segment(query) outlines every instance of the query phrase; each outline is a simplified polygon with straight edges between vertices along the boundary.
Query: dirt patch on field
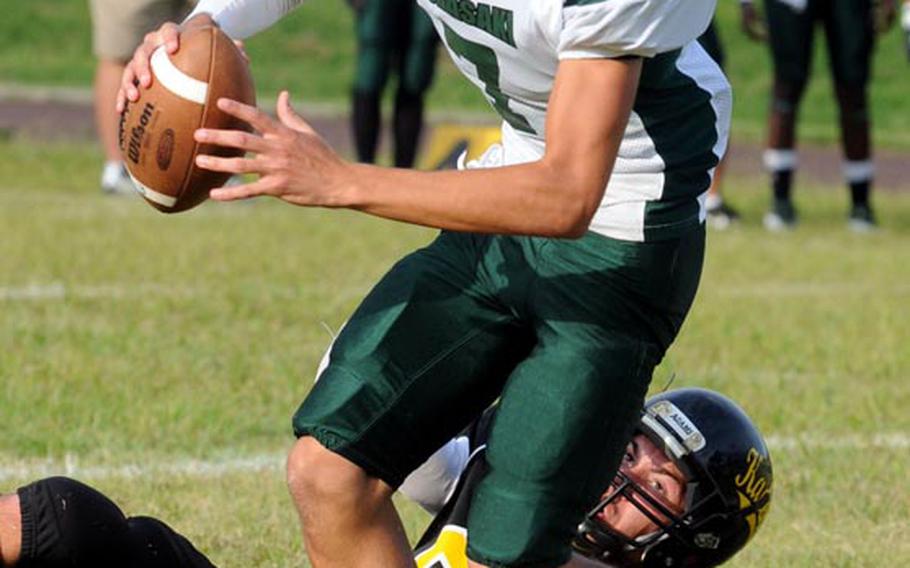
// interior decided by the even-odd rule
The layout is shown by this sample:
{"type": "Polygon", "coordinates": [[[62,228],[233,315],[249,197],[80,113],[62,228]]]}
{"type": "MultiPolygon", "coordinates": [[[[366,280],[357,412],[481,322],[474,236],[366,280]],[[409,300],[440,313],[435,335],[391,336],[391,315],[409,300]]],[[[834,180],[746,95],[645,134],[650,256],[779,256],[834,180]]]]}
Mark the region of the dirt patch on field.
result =
{"type": "MultiPolygon", "coordinates": [[[[67,140],[86,141],[94,138],[93,111],[90,102],[45,99],[41,100],[10,99],[0,101],[0,136],[7,139],[67,140]]],[[[840,153],[838,148],[805,146],[800,149],[800,179],[840,188],[842,182],[840,153]]],[[[910,155],[891,151],[878,151],[875,158],[877,187],[886,190],[910,190],[910,155]]],[[[328,112],[324,109],[308,113],[305,105],[302,112],[331,145],[346,155],[352,155],[352,144],[348,120],[342,111],[328,112]]],[[[761,148],[757,144],[733,143],[729,157],[728,180],[738,175],[753,176],[762,175],[761,148]]],[[[428,140],[438,119],[431,118],[424,139],[428,140]]]]}

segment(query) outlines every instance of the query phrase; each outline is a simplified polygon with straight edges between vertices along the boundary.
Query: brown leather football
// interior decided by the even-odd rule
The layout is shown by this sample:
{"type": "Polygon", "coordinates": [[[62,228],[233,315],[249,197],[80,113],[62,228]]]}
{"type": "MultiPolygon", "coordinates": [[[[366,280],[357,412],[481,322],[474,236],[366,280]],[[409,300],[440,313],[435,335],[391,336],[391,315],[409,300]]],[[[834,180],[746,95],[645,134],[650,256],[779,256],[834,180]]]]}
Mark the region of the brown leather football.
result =
{"type": "Polygon", "coordinates": [[[216,27],[208,26],[185,31],[181,34],[178,52],[169,55],[163,47],[156,50],[150,61],[153,78],[149,89],[141,89],[138,101],[127,104],[120,118],[119,140],[122,156],[138,192],[155,208],[166,213],[185,211],[206,200],[210,189],[222,186],[229,179],[229,174],[208,171],[195,166],[195,156],[200,153],[223,156],[240,156],[243,151],[196,143],[193,137],[194,131],[199,128],[250,130],[246,124],[219,110],[215,104],[219,97],[226,97],[255,106],[255,91],[248,63],[230,38],[216,27]]]}

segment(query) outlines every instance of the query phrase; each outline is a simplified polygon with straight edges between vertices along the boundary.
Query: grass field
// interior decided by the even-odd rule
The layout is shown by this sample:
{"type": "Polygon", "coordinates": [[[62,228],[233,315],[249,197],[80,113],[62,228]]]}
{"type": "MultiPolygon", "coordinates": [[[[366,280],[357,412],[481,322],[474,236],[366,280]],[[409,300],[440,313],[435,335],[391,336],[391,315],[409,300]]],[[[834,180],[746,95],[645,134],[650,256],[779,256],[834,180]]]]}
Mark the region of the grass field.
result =
{"type": "MultiPolygon", "coordinates": [[[[345,213],[301,210],[274,202],[206,206],[179,216],[162,216],[134,198],[101,198],[95,186],[99,156],[89,147],[0,143],[0,471],[0,490],[51,472],[70,472],[108,491],[131,512],[160,515],[187,534],[221,566],[287,567],[305,565],[292,509],[283,484],[283,454],[291,442],[289,422],[329,338],[373,282],[396,257],[431,238],[433,232],[345,213]]],[[[906,324],[910,297],[910,196],[904,192],[878,195],[883,231],[862,238],[844,230],[843,193],[820,187],[799,188],[804,224],[793,234],[768,236],[758,226],[767,199],[763,180],[729,180],[728,187],[747,217],[737,230],[711,234],[705,275],[697,303],[682,334],[655,376],[654,387],[699,385],[720,389],[742,403],[770,438],[776,474],[775,501],[766,526],[749,549],[731,567],[873,567],[910,565],[910,492],[906,473],[910,468],[910,327],[906,324]]],[[[418,535],[427,517],[405,504],[405,518],[411,536],[418,535]]]]}
{"type": "MultiPolygon", "coordinates": [[[[354,51],[352,15],[344,0],[311,0],[273,29],[250,40],[247,46],[254,63],[254,72],[264,105],[273,105],[271,94],[287,86],[298,100],[346,101],[353,75],[354,51]]],[[[90,24],[86,0],[33,0],[9,3],[0,22],[0,82],[89,86],[93,70],[90,24]]],[[[739,140],[760,140],[763,136],[769,86],[769,59],[766,46],[749,42],[738,28],[738,2],[718,2],[718,28],[727,49],[728,70],[736,95],[733,132],[739,140]]],[[[899,31],[894,29],[882,37],[875,56],[874,77],[871,88],[874,135],[877,145],[910,150],[910,74],[899,31]]],[[[814,78],[807,93],[799,126],[801,140],[828,143],[837,140],[836,116],[822,35],[819,29],[814,78]]],[[[439,74],[429,99],[431,110],[487,110],[487,103],[456,71],[442,53],[439,74]]]]}

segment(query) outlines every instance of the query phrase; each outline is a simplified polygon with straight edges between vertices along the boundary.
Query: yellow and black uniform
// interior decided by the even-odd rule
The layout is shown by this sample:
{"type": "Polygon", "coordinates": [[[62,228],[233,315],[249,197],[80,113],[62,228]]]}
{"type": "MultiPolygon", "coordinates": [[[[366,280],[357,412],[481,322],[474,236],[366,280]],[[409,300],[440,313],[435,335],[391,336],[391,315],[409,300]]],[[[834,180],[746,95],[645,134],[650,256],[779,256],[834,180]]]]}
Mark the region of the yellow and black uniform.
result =
{"type": "Polygon", "coordinates": [[[467,529],[471,498],[479,482],[488,471],[485,459],[486,445],[495,411],[495,407],[488,410],[465,431],[470,455],[453,491],[415,546],[415,560],[418,568],[467,568],[467,529]]]}
{"type": "Polygon", "coordinates": [[[116,504],[97,490],[78,481],[64,477],[50,477],[33,482],[17,490],[20,506],[21,550],[14,564],[17,568],[50,568],[73,567],[111,568],[215,568],[213,564],[184,537],[165,523],[155,518],[142,516],[126,516],[116,504]]]}

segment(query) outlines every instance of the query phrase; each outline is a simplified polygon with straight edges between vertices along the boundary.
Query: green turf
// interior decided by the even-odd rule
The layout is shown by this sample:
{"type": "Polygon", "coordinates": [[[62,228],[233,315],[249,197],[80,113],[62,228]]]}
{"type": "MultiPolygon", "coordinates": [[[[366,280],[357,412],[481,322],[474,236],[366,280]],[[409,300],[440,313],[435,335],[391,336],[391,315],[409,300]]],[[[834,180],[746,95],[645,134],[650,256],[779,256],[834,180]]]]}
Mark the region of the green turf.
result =
{"type": "MultiPolygon", "coordinates": [[[[311,0],[277,26],[248,42],[258,87],[266,96],[288,87],[298,100],[343,102],[347,99],[353,74],[354,46],[352,16],[344,0],[311,0]]],[[[33,0],[9,3],[0,22],[0,82],[88,86],[92,77],[91,35],[87,4],[84,0],[33,0]]],[[[750,43],[738,29],[738,2],[719,2],[718,28],[726,47],[729,73],[735,90],[734,134],[738,139],[762,140],[769,87],[769,58],[765,46],[750,43]]],[[[910,99],[906,95],[910,80],[910,67],[903,52],[901,34],[895,28],[881,38],[875,58],[872,92],[872,116],[875,142],[883,147],[910,149],[910,99]]],[[[807,93],[799,128],[801,140],[831,143],[837,140],[836,114],[825,58],[823,35],[819,29],[814,78],[807,93]]],[[[436,82],[430,96],[430,109],[437,111],[460,109],[487,111],[488,107],[479,92],[462,78],[443,53],[436,82]]]]}
{"type": "MultiPolygon", "coordinates": [[[[86,148],[0,143],[0,440],[0,469],[25,468],[0,480],[0,488],[11,488],[51,464],[54,471],[70,470],[110,492],[133,513],[162,514],[223,566],[300,566],[302,555],[295,518],[284,488],[281,458],[291,442],[289,418],[309,386],[317,362],[330,337],[374,281],[396,257],[431,238],[433,232],[342,212],[303,210],[272,201],[224,205],[208,204],[185,214],[165,217],[133,197],[103,198],[95,189],[98,155],[86,148]],[[269,457],[265,470],[168,475],[169,466],[195,459],[222,461],[269,457]],[[85,468],[109,468],[135,465],[134,477],[85,468]]],[[[857,236],[844,230],[843,191],[817,187],[801,188],[797,196],[804,224],[794,234],[768,235],[758,225],[766,200],[764,180],[730,180],[727,191],[746,216],[741,228],[710,235],[707,263],[699,298],[680,337],[654,378],[657,389],[674,376],[674,386],[703,385],[722,390],[741,402],[774,441],[775,500],[767,523],[748,552],[730,565],[739,567],[910,566],[909,486],[910,328],[906,324],[910,287],[910,194],[877,194],[883,229],[877,235],[857,236]],[[876,436],[888,436],[903,447],[875,446],[876,436]]],[[[427,517],[409,506],[404,517],[413,538],[427,517]]]]}

